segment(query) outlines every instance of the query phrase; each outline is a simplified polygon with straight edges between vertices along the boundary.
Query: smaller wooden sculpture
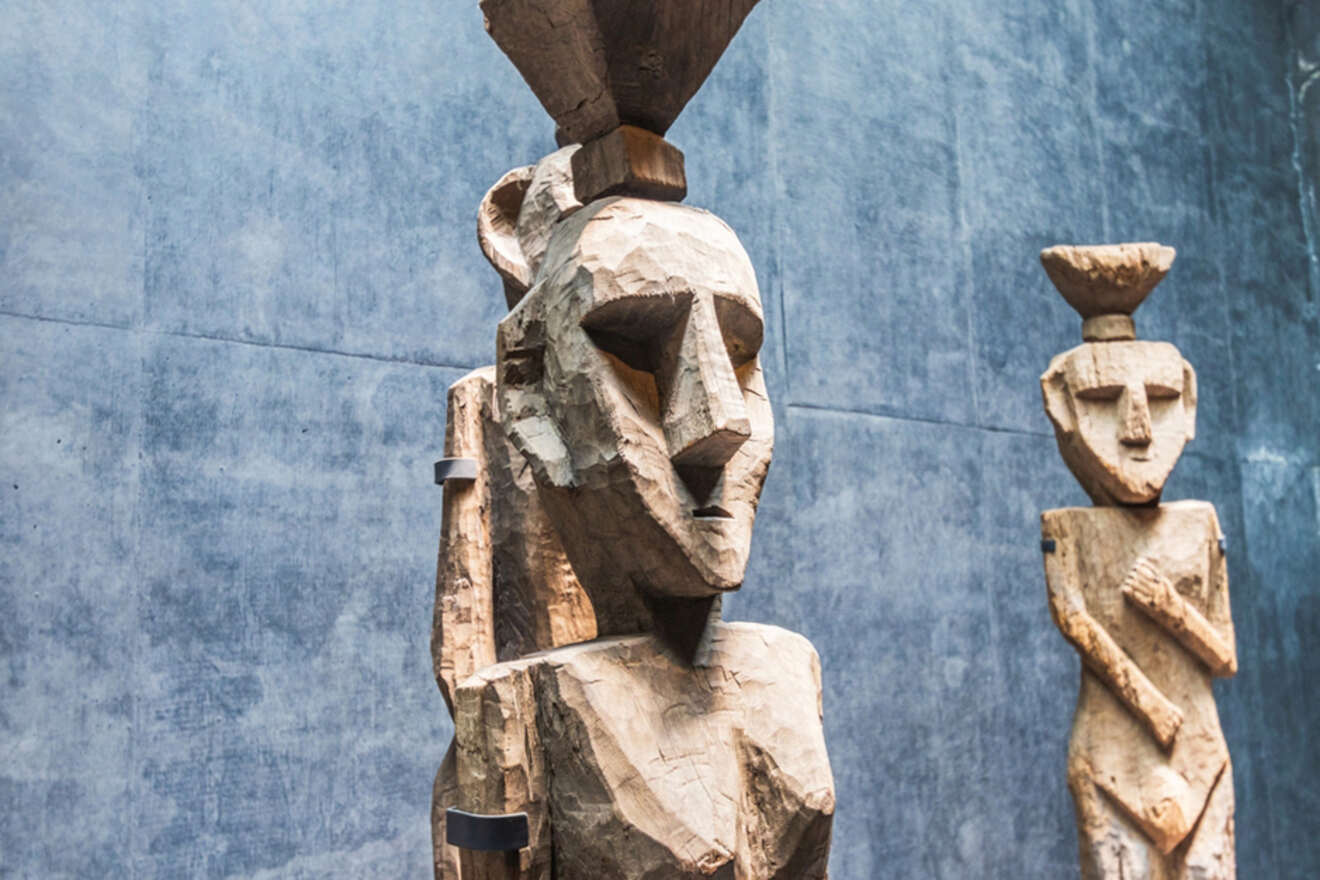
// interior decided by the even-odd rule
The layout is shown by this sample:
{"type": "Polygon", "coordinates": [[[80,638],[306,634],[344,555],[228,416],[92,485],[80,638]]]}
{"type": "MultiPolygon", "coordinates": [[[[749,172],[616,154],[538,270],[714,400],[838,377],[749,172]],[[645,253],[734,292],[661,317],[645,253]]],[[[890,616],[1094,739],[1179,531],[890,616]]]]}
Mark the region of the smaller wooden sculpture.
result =
{"type": "Polygon", "coordinates": [[[1081,685],[1069,749],[1068,780],[1076,811],[1083,880],[1229,880],[1235,876],[1232,773],[1210,683],[1213,677],[1234,675],[1237,666],[1222,535],[1213,505],[1199,500],[1160,504],[1162,487],[1195,428],[1196,374],[1172,344],[1136,340],[1131,313],[1170,269],[1174,249],[1143,243],[1093,247],[1053,247],[1040,255],[1045,270],[1064,298],[1082,315],[1084,344],[1054,358],[1041,380],[1044,403],[1064,459],[1096,506],[1050,510],[1042,514],[1042,548],[1052,617],[1082,660],[1081,685]]]}

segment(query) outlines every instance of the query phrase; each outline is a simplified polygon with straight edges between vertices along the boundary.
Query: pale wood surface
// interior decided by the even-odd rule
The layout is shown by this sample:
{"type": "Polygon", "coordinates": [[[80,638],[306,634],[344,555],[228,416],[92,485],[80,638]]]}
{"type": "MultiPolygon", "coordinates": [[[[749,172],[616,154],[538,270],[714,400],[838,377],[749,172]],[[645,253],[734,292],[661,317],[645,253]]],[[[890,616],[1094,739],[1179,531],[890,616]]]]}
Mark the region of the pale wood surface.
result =
{"type": "Polygon", "coordinates": [[[1094,246],[1060,245],[1043,250],[1039,256],[1047,275],[1064,298],[1084,318],[1108,314],[1131,315],[1169,270],[1176,256],[1176,249],[1153,242],[1140,242],[1094,246]]]}
{"type": "Polygon", "coordinates": [[[1237,662],[1222,535],[1213,505],[1198,500],[1158,504],[1167,477],[1194,431],[1197,394],[1195,373],[1172,344],[1135,340],[1130,314],[1168,270],[1174,251],[1154,243],[1077,248],[1061,246],[1044,251],[1040,259],[1061,293],[1083,316],[1088,342],[1055,358],[1041,380],[1043,399],[1063,458],[1097,506],[1045,511],[1041,524],[1050,612],[1060,631],[1081,656],[1081,687],[1070,740],[1067,776],[1075,807],[1083,880],[1232,880],[1236,876],[1231,762],[1215,706],[1211,677],[1234,675],[1237,662]]]}
{"type": "Polygon", "coordinates": [[[455,684],[496,660],[493,614],[493,571],[490,519],[490,494],[484,432],[492,417],[493,389],[493,369],[476,370],[451,386],[448,397],[445,456],[477,459],[477,480],[451,480],[444,485],[442,532],[439,547],[431,645],[434,673],[452,713],[455,684]]]}
{"type": "MultiPolygon", "coordinates": [[[[497,367],[471,377],[482,446],[481,511],[452,528],[484,528],[491,560],[481,596],[459,591],[445,575],[437,593],[456,607],[438,629],[453,699],[455,746],[434,786],[433,830],[442,839],[444,805],[487,814],[528,813],[530,846],[514,854],[457,853],[437,843],[436,872],[440,878],[694,878],[812,880],[825,877],[835,800],[822,729],[819,661],[807,640],[778,628],[719,622],[720,594],[742,586],[757,503],[773,450],[773,420],[759,361],[765,321],[753,269],[734,233],[710,212],[654,199],[597,195],[619,180],[628,192],[681,184],[681,154],[648,131],[617,127],[601,141],[559,151],[489,192],[478,221],[482,246],[505,281],[512,309],[497,331],[497,367]],[[472,646],[446,644],[473,634],[501,661],[474,668],[472,646]]],[[[668,28],[675,12],[706,13],[682,3],[638,8],[668,28]]],[[[539,5],[486,2],[487,13],[539,5]]],[[[702,49],[701,30],[679,52],[702,49]]]]}
{"type": "Polygon", "coordinates": [[[1077,804],[1084,878],[1231,878],[1233,874],[1233,830],[1228,752],[1215,707],[1211,678],[1234,673],[1236,662],[1224,556],[1219,547],[1220,530],[1213,506],[1190,500],[1148,508],[1075,508],[1047,511],[1042,518],[1042,537],[1056,541],[1056,551],[1045,556],[1051,611],[1061,630],[1082,656],[1084,671],[1069,753],[1069,783],[1077,804]],[[1220,812],[1206,818],[1211,805],[1220,812]]]}
{"type": "Polygon", "coordinates": [[[773,450],[773,420],[758,356],[764,322],[754,272],[737,238],[722,221],[707,212],[679,204],[629,198],[607,198],[579,210],[557,227],[529,295],[499,324],[497,347],[500,405],[512,440],[527,460],[545,506],[562,537],[567,555],[594,604],[600,634],[635,632],[654,628],[645,596],[699,599],[739,587],[746,564],[756,506],[773,450]],[[673,459],[691,448],[701,451],[692,469],[673,459]]]}
{"type": "Polygon", "coordinates": [[[819,661],[807,640],[779,628],[749,624],[714,624],[704,664],[693,666],[676,657],[651,635],[603,639],[489,667],[460,686],[456,717],[462,808],[485,812],[527,811],[532,817],[533,844],[526,852],[518,877],[549,878],[547,820],[552,828],[557,878],[715,877],[808,880],[825,877],[833,806],[833,786],[821,729],[819,661]]]}
{"type": "Polygon", "coordinates": [[[1046,411],[1053,424],[1060,452],[1079,482],[1097,504],[1142,504],[1157,500],[1186,443],[1194,437],[1198,396],[1195,372],[1174,346],[1164,342],[1138,340],[1086,343],[1054,358],[1040,382],[1046,411]]]}

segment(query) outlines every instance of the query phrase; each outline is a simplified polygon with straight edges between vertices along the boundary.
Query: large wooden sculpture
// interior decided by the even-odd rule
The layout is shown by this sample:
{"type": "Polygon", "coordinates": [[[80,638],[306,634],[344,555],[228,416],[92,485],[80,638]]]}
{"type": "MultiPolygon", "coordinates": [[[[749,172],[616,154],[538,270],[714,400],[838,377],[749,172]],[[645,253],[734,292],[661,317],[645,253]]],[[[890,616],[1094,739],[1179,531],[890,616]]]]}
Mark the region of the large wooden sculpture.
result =
{"type": "Polygon", "coordinates": [[[1063,457],[1096,506],[1045,511],[1042,517],[1042,545],[1052,618],[1082,659],[1081,686],[1069,750],[1068,781],[1076,811],[1083,880],[1226,880],[1235,876],[1232,773],[1211,687],[1212,677],[1234,675],[1237,664],[1222,536],[1213,505],[1198,500],[1160,504],[1163,485],[1195,428],[1196,384],[1194,371],[1171,343],[1136,341],[1131,313],[1171,267],[1175,251],[1153,243],[1094,247],[1054,247],[1041,253],[1045,270],[1064,298],[1082,315],[1084,344],[1054,358],[1041,380],[1044,403],[1063,457]]]}
{"type": "Polygon", "coordinates": [[[709,71],[754,2],[576,2],[485,0],[486,25],[555,118],[563,149],[501,178],[480,205],[480,245],[501,277],[511,311],[497,329],[497,364],[467,376],[451,389],[446,455],[470,465],[464,479],[446,482],[433,642],[436,675],[455,719],[455,740],[437,779],[432,810],[438,878],[810,880],[825,877],[835,796],[821,728],[819,660],[806,639],[777,627],[720,621],[720,596],[743,582],[756,506],[771,459],[773,423],[759,360],[764,317],[752,265],[733,232],[713,214],[677,203],[685,191],[682,155],[660,136],[709,71]],[[505,852],[447,845],[445,822],[448,808],[485,816],[527,814],[527,846],[505,852]]]}

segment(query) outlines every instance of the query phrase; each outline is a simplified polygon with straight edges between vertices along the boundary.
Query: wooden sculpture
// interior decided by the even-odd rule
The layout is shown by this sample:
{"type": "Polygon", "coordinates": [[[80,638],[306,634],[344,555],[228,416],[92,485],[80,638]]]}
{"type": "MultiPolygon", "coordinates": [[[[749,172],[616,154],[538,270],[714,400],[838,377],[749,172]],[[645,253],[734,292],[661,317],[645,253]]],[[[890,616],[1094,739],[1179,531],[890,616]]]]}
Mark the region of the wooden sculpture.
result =
{"type": "Polygon", "coordinates": [[[502,280],[511,311],[498,327],[496,365],[465,376],[451,390],[445,455],[475,465],[466,479],[447,481],[433,635],[435,674],[454,716],[455,739],[436,780],[432,814],[437,878],[812,880],[825,877],[835,795],[822,732],[819,658],[805,638],[777,627],[720,621],[720,596],[743,582],[757,503],[771,459],[774,425],[759,360],[764,318],[752,264],[729,226],[707,211],[684,206],[683,157],[660,136],[706,76],[753,3],[484,0],[488,28],[557,121],[562,147],[536,164],[507,173],[486,195],[479,212],[477,238],[502,280]],[[527,814],[526,846],[508,850],[446,844],[450,808],[485,817],[527,814]]]}
{"type": "Polygon", "coordinates": [[[1194,371],[1172,344],[1136,340],[1131,313],[1170,269],[1174,249],[1144,243],[1094,247],[1053,247],[1040,255],[1047,273],[1064,298],[1083,316],[1083,344],[1054,358],[1041,380],[1044,403],[1064,459],[1096,506],[1050,510],[1042,514],[1042,546],[1051,612],[1056,625],[1082,658],[1081,686],[1069,747],[1068,784],[1074,800],[1083,880],[1226,880],[1235,876],[1233,774],[1210,683],[1213,677],[1234,675],[1237,663],[1222,535],[1213,505],[1203,501],[1159,502],[1164,483],[1195,428],[1196,382],[1194,371]]]}

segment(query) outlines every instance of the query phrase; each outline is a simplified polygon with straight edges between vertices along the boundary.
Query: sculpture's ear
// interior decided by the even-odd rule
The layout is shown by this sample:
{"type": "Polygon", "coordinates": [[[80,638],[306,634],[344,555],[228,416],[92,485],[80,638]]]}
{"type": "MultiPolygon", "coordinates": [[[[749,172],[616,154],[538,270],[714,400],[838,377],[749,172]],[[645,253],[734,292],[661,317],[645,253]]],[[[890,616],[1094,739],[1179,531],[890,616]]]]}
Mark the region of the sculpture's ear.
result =
{"type": "Polygon", "coordinates": [[[511,305],[526,292],[531,282],[531,269],[521,247],[517,233],[517,222],[522,205],[533,176],[534,166],[526,166],[510,170],[487,192],[481,203],[478,214],[477,232],[480,245],[488,260],[505,282],[506,296],[511,305]]]}
{"type": "Polygon", "coordinates": [[[1053,424],[1057,433],[1063,435],[1071,435],[1075,430],[1075,413],[1072,399],[1067,389],[1066,366],[1065,358],[1061,355],[1053,360],[1046,372],[1042,375],[1040,380],[1045,411],[1053,424]]]}
{"type": "Polygon", "coordinates": [[[538,484],[566,488],[575,484],[572,459],[552,415],[549,396],[544,388],[546,364],[546,329],[542,308],[541,285],[537,285],[500,323],[497,332],[497,391],[500,420],[509,438],[530,464],[538,484]]]}
{"type": "Polygon", "coordinates": [[[1186,440],[1190,443],[1194,438],[1198,396],[1196,375],[1194,369],[1188,361],[1184,360],[1183,365],[1184,380],[1183,384],[1182,401],[1186,423],[1186,440]]]}
{"type": "Polygon", "coordinates": [[[576,196],[573,180],[571,160],[580,145],[574,144],[548,155],[538,162],[528,185],[517,219],[516,230],[524,259],[529,268],[529,273],[534,276],[545,256],[552,233],[559,221],[573,214],[583,206],[576,196]]]}

